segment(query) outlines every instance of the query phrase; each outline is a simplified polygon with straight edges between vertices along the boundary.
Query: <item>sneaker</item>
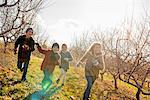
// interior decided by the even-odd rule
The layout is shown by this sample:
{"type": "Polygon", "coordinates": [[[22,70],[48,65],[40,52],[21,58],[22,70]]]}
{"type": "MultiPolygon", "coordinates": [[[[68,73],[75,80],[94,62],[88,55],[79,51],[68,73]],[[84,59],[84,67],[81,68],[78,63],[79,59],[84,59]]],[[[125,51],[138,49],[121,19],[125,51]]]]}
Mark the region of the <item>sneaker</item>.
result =
{"type": "Polygon", "coordinates": [[[64,84],[63,82],[61,86],[64,86],[64,84]]]}
{"type": "Polygon", "coordinates": [[[23,82],[26,81],[26,78],[20,80],[23,82]]]}
{"type": "Polygon", "coordinates": [[[24,67],[19,70],[22,72],[24,71],[24,67]]]}
{"type": "Polygon", "coordinates": [[[56,82],[58,84],[60,80],[59,78],[56,82]]]}

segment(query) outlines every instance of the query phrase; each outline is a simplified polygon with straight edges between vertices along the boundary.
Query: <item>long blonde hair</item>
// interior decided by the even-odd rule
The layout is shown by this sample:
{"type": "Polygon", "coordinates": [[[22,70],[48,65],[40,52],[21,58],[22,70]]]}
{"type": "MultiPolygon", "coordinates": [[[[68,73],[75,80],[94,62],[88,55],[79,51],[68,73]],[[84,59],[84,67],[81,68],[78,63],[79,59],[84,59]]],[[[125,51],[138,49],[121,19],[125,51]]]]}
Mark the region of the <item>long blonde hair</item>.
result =
{"type": "Polygon", "coordinates": [[[102,57],[103,67],[103,71],[102,69],[101,73],[105,72],[105,62],[104,57],[103,46],[98,42],[93,42],[90,46],[86,51],[84,55],[83,55],[79,61],[83,61],[81,60],[87,57],[86,56],[89,54],[93,55],[94,53],[94,47],[97,45],[101,46],[100,47],[102,57]]]}

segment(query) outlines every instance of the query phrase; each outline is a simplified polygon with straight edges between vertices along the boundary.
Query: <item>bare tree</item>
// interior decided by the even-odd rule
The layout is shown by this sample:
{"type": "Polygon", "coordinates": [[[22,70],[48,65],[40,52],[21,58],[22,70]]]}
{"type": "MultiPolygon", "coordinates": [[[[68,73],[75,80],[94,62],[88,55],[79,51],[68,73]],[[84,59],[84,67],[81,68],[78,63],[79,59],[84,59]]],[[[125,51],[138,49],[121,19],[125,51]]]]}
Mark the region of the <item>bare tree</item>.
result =
{"type": "Polygon", "coordinates": [[[132,33],[130,38],[118,38],[116,42],[115,43],[116,46],[113,48],[115,49],[110,51],[116,56],[117,60],[116,59],[116,64],[120,66],[117,67],[116,65],[117,70],[116,68],[118,74],[117,75],[119,74],[119,79],[122,81],[135,87],[138,89],[136,95],[137,100],[140,100],[140,96],[141,92],[143,95],[150,95],[150,94],[147,89],[146,91],[145,88],[145,80],[149,78],[150,70],[150,53],[149,49],[150,31],[148,28],[146,28],[145,22],[144,24],[138,25],[137,26],[141,28],[137,28],[136,26],[136,34],[132,33]]]}
{"type": "Polygon", "coordinates": [[[6,51],[6,47],[9,42],[13,42],[18,36],[19,35],[23,33],[23,32],[26,28],[26,27],[30,26],[34,26],[34,24],[36,24],[34,20],[35,20],[36,14],[38,10],[39,12],[40,7],[44,1],[45,0],[28,0],[24,1],[22,0],[18,0],[17,2],[11,5],[11,6],[6,3],[6,5],[0,9],[0,13],[2,16],[0,18],[0,22],[2,23],[0,27],[1,31],[0,29],[0,37],[2,37],[4,42],[4,52],[6,51]]]}
{"type": "MultiPolygon", "coordinates": [[[[145,21],[144,24],[138,24],[132,29],[117,30],[113,31],[109,39],[108,37],[104,40],[103,44],[105,48],[104,50],[105,50],[106,67],[106,71],[112,75],[114,79],[114,85],[115,89],[118,89],[117,82],[118,79],[128,84],[130,84],[137,88],[138,90],[136,94],[136,96],[137,100],[141,99],[140,98],[140,94],[142,93],[144,95],[150,95],[150,93],[145,89],[145,85],[147,81],[150,77],[149,75],[150,73],[149,67],[150,65],[150,43],[149,45],[150,38],[150,34],[149,25],[145,24],[145,21]]],[[[100,37],[103,37],[98,35],[100,33],[96,34],[95,35],[95,39],[97,38],[101,41],[100,37]]]]}
{"type": "Polygon", "coordinates": [[[4,3],[2,4],[0,4],[0,7],[12,7],[16,5],[21,1],[19,0],[15,1],[11,4],[9,4],[7,3],[11,1],[5,0],[4,1],[4,3]]]}
{"type": "Polygon", "coordinates": [[[75,36],[74,35],[74,40],[70,48],[71,48],[71,51],[74,58],[74,63],[75,63],[82,57],[80,56],[84,56],[83,55],[86,51],[86,50],[92,42],[91,40],[90,42],[90,37],[89,39],[90,35],[89,31],[85,31],[87,32],[83,32],[82,36],[79,37],[75,36]]]}

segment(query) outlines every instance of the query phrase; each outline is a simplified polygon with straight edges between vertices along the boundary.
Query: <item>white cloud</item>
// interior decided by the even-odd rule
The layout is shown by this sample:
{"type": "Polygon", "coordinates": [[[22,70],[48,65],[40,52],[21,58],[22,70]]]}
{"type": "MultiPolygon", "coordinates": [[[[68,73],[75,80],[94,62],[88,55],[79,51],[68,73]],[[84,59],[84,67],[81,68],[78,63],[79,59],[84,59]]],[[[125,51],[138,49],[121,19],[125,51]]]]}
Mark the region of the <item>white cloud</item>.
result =
{"type": "Polygon", "coordinates": [[[51,41],[55,40],[57,42],[61,43],[65,43],[69,45],[70,45],[71,40],[75,33],[77,34],[75,35],[79,35],[79,33],[80,33],[84,30],[85,30],[86,25],[85,25],[82,23],[76,20],[70,19],[60,19],[53,24],[48,25],[41,17],[41,16],[38,15],[37,20],[38,23],[41,30],[40,29],[41,34],[43,31],[46,31],[46,33],[49,37],[49,41],[51,41]]]}
{"type": "MultiPolygon", "coordinates": [[[[66,0],[62,1],[57,0],[55,4],[50,7],[45,9],[45,11],[43,10],[44,11],[39,14],[41,15],[40,20],[42,20],[40,23],[42,27],[45,27],[42,29],[47,29],[46,33],[49,34],[50,38],[50,40],[55,40],[61,42],[70,42],[75,32],[76,33],[81,33],[86,30],[89,29],[91,30],[98,26],[102,29],[115,27],[116,26],[122,23],[124,19],[128,18],[130,20],[133,12],[133,15],[134,19],[139,20],[140,17],[143,10],[143,5],[149,5],[147,0],[141,1],[143,0],[82,0],[82,3],[81,0],[66,0]]],[[[147,6],[146,6],[147,8],[149,7],[147,6]]]]}

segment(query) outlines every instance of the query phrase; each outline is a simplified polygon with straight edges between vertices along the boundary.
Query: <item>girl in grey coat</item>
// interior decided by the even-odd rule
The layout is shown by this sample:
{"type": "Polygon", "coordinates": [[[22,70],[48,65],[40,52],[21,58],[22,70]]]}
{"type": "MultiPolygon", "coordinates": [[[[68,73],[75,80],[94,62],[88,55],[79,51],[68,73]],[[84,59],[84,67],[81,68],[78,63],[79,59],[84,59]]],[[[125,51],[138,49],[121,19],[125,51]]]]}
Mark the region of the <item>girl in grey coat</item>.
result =
{"type": "Polygon", "coordinates": [[[59,77],[56,82],[58,84],[61,78],[63,77],[63,79],[62,86],[63,86],[66,79],[66,73],[69,68],[69,64],[71,60],[72,62],[73,58],[70,52],[68,51],[67,50],[67,45],[66,44],[62,44],[62,49],[60,53],[61,57],[61,63],[60,67],[61,69],[61,73],[59,77]]]}

